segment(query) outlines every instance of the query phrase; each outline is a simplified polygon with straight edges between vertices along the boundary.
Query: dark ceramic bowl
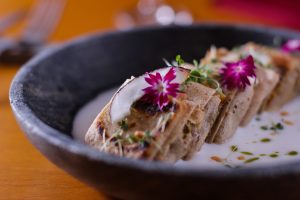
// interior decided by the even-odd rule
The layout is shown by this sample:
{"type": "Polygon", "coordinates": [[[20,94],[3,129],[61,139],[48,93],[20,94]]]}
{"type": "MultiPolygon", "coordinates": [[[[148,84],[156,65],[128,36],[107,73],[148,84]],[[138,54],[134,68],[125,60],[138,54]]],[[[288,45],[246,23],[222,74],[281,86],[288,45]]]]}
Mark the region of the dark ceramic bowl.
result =
{"type": "Polygon", "coordinates": [[[31,142],[50,160],[73,176],[93,187],[114,197],[129,199],[227,199],[300,199],[300,162],[290,163],[267,167],[240,169],[208,170],[178,168],[168,164],[121,158],[97,151],[73,139],[71,133],[73,119],[78,109],[102,91],[118,85],[132,75],[138,75],[155,68],[163,65],[162,58],[172,59],[177,54],[181,54],[187,61],[196,58],[200,58],[211,45],[230,47],[252,41],[272,46],[274,39],[300,38],[300,34],[292,31],[252,26],[207,24],[184,27],[147,28],[134,30],[108,33],[81,38],[59,47],[46,51],[32,60],[23,67],[13,81],[10,93],[11,105],[19,123],[31,142]]]}

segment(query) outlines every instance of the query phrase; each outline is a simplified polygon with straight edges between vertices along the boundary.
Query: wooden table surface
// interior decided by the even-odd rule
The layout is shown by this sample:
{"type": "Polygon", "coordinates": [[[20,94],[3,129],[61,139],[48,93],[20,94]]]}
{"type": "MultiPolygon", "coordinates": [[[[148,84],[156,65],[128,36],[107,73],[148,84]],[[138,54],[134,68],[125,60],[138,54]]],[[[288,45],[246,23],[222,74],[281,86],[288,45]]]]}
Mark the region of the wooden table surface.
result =
{"type": "MultiPolygon", "coordinates": [[[[13,115],[9,104],[8,95],[10,83],[20,66],[0,66],[0,159],[0,200],[7,200],[14,199],[18,200],[53,199],[59,200],[78,199],[94,199],[103,200],[109,198],[76,180],[51,163],[36,150],[28,141],[17,125],[13,115]]],[[[81,1],[69,0],[64,14],[58,27],[51,40],[56,41],[63,41],[85,33],[99,31],[113,27],[113,17],[120,10],[132,7],[136,2],[136,0],[128,0],[124,1],[120,0],[113,1],[97,0],[89,0],[81,1]]],[[[220,19],[223,21],[237,21],[236,16],[221,10],[214,10],[208,0],[189,0],[185,2],[185,7],[190,8],[198,20],[211,20],[220,19]]],[[[0,15],[3,15],[19,8],[29,8],[33,0],[0,0],[0,15]]],[[[23,27],[25,23],[21,23],[10,30],[7,34],[15,36],[23,27]]],[[[172,0],[172,5],[180,7],[182,1],[178,0],[172,0]]],[[[242,21],[249,22],[254,20],[245,16],[242,21]]]]}

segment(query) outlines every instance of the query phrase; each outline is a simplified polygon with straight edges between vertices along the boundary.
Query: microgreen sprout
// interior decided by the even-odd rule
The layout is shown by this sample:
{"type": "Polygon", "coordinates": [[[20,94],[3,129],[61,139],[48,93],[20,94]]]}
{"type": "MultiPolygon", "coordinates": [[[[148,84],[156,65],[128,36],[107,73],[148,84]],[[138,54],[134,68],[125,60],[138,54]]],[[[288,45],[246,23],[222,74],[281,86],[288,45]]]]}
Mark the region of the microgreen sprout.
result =
{"type": "Polygon", "coordinates": [[[177,55],[175,59],[177,63],[178,67],[179,66],[185,63],[186,62],[182,59],[181,55],[177,55]]]}

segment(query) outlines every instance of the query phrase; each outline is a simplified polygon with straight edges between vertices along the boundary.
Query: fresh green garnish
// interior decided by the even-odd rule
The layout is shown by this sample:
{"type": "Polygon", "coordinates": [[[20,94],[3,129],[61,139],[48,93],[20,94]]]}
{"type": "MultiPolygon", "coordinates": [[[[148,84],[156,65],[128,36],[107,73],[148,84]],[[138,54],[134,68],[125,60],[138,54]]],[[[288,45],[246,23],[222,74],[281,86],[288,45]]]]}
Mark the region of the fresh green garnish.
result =
{"type": "Polygon", "coordinates": [[[181,55],[177,55],[175,59],[178,65],[179,66],[185,63],[186,62],[182,59],[181,55]]]}
{"type": "Polygon", "coordinates": [[[261,142],[266,143],[270,142],[272,140],[268,138],[264,138],[260,140],[261,142]]]}
{"type": "Polygon", "coordinates": [[[297,151],[291,151],[286,154],[290,156],[294,156],[298,155],[298,152],[297,151]]]}
{"type": "Polygon", "coordinates": [[[198,61],[194,59],[193,62],[194,66],[197,68],[199,68],[199,62],[198,61]]]}
{"type": "Polygon", "coordinates": [[[185,80],[186,83],[191,81],[194,82],[203,84],[215,89],[218,93],[225,96],[222,91],[221,85],[220,84],[216,79],[212,78],[211,73],[212,75],[212,70],[208,69],[207,66],[204,66],[197,69],[191,71],[189,77],[185,80]]]}
{"type": "Polygon", "coordinates": [[[260,159],[259,157],[253,157],[255,158],[251,158],[243,162],[245,163],[248,164],[246,163],[251,163],[260,159]]]}
{"type": "Polygon", "coordinates": [[[266,154],[259,154],[259,156],[264,157],[262,156],[266,156],[266,154]]]}
{"type": "MultiPolygon", "coordinates": [[[[187,83],[191,81],[194,82],[203,84],[212,88],[216,90],[216,92],[220,94],[221,97],[225,97],[225,95],[224,95],[220,84],[218,80],[213,77],[213,71],[206,65],[201,66],[201,65],[197,60],[193,60],[193,63],[195,67],[195,69],[190,71],[190,75],[189,76],[185,81],[185,83],[187,83]]],[[[176,62],[175,65],[179,66],[185,63],[186,62],[182,59],[181,55],[177,55],[175,59],[176,62]]]]}
{"type": "Polygon", "coordinates": [[[118,124],[123,131],[127,131],[129,127],[126,121],[126,119],[121,121],[118,123],[118,124]]]}
{"type": "Polygon", "coordinates": [[[240,153],[243,153],[241,154],[248,155],[253,155],[253,153],[244,151],[240,153]]]}
{"type": "Polygon", "coordinates": [[[283,130],[284,128],[284,126],[279,122],[280,123],[272,124],[272,125],[270,129],[275,131],[279,130],[283,130]]]}
{"type": "Polygon", "coordinates": [[[268,130],[269,129],[268,126],[264,125],[265,126],[261,126],[260,129],[263,130],[268,130]]]}
{"type": "Polygon", "coordinates": [[[275,153],[271,154],[268,156],[272,158],[277,158],[279,155],[275,153]]]}
{"type": "Polygon", "coordinates": [[[238,147],[235,145],[233,145],[230,147],[232,152],[237,152],[238,151],[238,147]]]}
{"type": "Polygon", "coordinates": [[[282,123],[278,122],[279,123],[272,123],[272,125],[270,127],[266,125],[260,127],[261,130],[271,130],[276,131],[283,130],[284,129],[284,125],[283,127],[282,123]]]}

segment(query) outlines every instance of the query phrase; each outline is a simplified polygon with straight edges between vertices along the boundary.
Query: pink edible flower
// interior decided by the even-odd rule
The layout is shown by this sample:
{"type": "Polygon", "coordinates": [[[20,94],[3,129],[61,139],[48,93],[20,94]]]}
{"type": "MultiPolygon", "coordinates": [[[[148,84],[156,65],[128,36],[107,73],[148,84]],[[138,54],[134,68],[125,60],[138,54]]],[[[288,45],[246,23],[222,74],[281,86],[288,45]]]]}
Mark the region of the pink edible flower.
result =
{"type": "Polygon", "coordinates": [[[175,70],[172,66],[163,78],[159,72],[154,73],[156,74],[147,73],[148,77],[145,77],[145,80],[150,86],[142,90],[146,93],[145,94],[143,98],[152,103],[157,104],[157,105],[161,111],[169,102],[169,97],[176,97],[179,90],[179,83],[172,83],[172,82],[176,77],[176,72],[175,70]]]}
{"type": "Polygon", "coordinates": [[[289,40],[282,46],[282,50],[289,53],[292,52],[300,52],[300,39],[291,39],[289,40]]]}
{"type": "Polygon", "coordinates": [[[256,68],[254,64],[254,60],[252,56],[250,55],[247,57],[237,62],[228,62],[224,63],[224,67],[220,70],[220,74],[222,79],[221,81],[222,85],[228,88],[229,89],[245,89],[247,85],[251,85],[251,84],[249,80],[250,77],[256,77],[255,70],[256,68]]]}

